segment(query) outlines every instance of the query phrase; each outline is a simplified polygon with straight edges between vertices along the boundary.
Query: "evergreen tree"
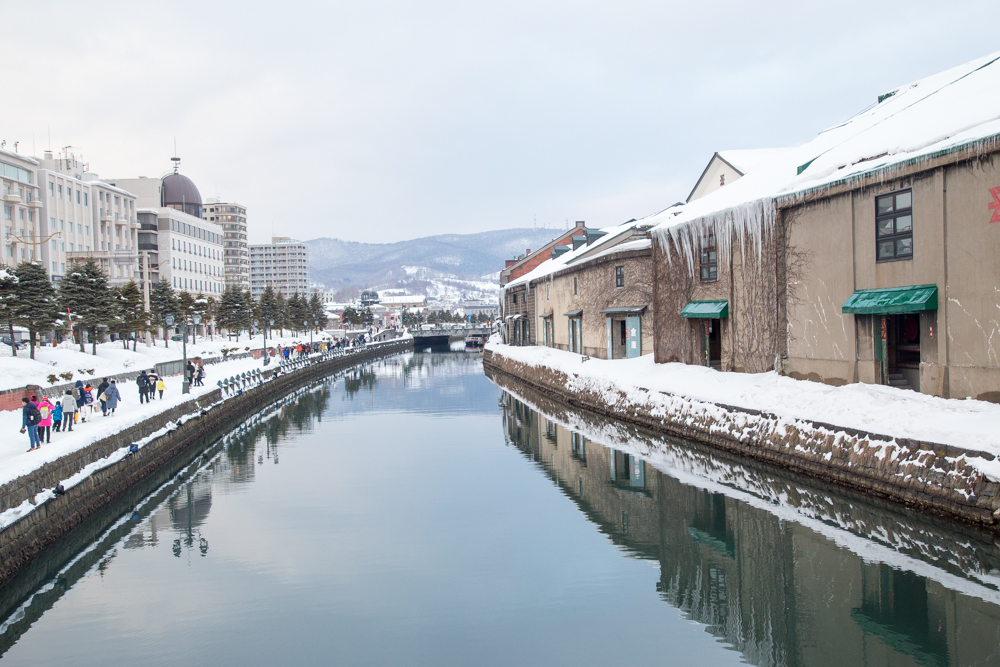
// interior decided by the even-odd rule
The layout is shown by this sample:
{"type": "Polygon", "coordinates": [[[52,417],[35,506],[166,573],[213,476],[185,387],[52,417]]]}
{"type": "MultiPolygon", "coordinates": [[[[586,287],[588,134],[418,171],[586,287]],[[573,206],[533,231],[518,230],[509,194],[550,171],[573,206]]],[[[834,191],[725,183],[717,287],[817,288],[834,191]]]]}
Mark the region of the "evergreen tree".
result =
{"type": "Polygon", "coordinates": [[[224,289],[219,302],[216,317],[216,321],[219,327],[224,329],[229,333],[235,333],[238,342],[244,319],[243,312],[246,306],[243,294],[239,287],[234,285],[229,285],[224,289]]]}
{"type": "Polygon", "coordinates": [[[343,328],[347,329],[355,325],[360,324],[362,319],[356,310],[352,306],[346,307],[341,316],[341,320],[343,328]]]}
{"type": "Polygon", "coordinates": [[[314,291],[309,301],[309,308],[310,314],[314,323],[319,323],[316,325],[324,329],[327,325],[327,316],[326,311],[317,293],[314,291]]]}
{"type": "Polygon", "coordinates": [[[107,275],[91,257],[83,262],[77,262],[71,265],[69,272],[59,284],[59,301],[61,308],[71,311],[74,324],[78,332],[81,351],[85,352],[83,337],[84,330],[88,333],[92,347],[92,354],[96,356],[96,349],[100,328],[108,326],[113,320],[115,307],[110,294],[107,275]]]}
{"type": "Polygon", "coordinates": [[[50,331],[59,318],[59,309],[55,290],[45,270],[41,265],[23,260],[14,270],[17,281],[16,291],[17,297],[13,310],[14,319],[21,326],[26,327],[29,331],[30,356],[33,360],[38,334],[50,331]]]}
{"type": "Polygon", "coordinates": [[[287,302],[284,296],[280,291],[276,290],[275,293],[276,313],[275,320],[275,325],[279,327],[281,337],[283,337],[283,329],[287,327],[289,322],[287,308],[287,302]]]}
{"type": "Polygon", "coordinates": [[[153,285],[150,291],[150,302],[152,321],[154,325],[163,328],[165,347],[168,347],[170,334],[167,327],[165,319],[167,315],[178,316],[175,290],[166,279],[162,279],[153,285]]]}
{"type": "Polygon", "coordinates": [[[257,304],[253,298],[249,289],[244,291],[241,291],[244,307],[241,312],[242,322],[243,327],[248,331],[250,331],[253,324],[254,314],[257,304]]]}
{"type": "Polygon", "coordinates": [[[126,334],[133,334],[133,352],[137,349],[138,333],[149,330],[149,314],[145,311],[143,295],[135,281],[131,280],[119,291],[119,314],[122,331],[126,334]]]}
{"type": "Polygon", "coordinates": [[[302,331],[312,324],[307,300],[296,292],[289,299],[287,303],[287,315],[290,322],[290,327],[295,331],[302,331]],[[310,321],[309,325],[303,324],[310,321]]]}
{"type": "Polygon", "coordinates": [[[14,319],[13,315],[17,299],[17,285],[18,279],[13,273],[4,269],[0,269],[0,323],[7,325],[9,331],[12,353],[16,358],[17,354],[16,347],[14,347],[14,319]]]}
{"type": "Polygon", "coordinates": [[[265,288],[255,308],[256,315],[261,322],[262,327],[268,327],[272,328],[279,325],[281,319],[280,308],[278,303],[277,294],[273,288],[269,284],[265,288]],[[269,324],[271,320],[274,320],[274,325],[269,324]]]}

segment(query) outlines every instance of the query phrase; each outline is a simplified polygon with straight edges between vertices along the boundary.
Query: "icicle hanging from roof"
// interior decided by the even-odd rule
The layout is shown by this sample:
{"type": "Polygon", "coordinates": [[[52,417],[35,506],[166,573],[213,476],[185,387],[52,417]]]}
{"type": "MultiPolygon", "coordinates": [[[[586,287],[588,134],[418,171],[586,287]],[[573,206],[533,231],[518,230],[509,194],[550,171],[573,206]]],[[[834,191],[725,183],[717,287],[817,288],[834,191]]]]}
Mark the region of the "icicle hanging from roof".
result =
{"type": "Polygon", "coordinates": [[[719,257],[727,263],[732,256],[733,240],[737,240],[740,246],[741,256],[745,263],[747,253],[746,242],[750,241],[751,251],[756,250],[758,264],[763,258],[763,244],[769,241],[773,232],[776,215],[776,206],[773,198],[767,197],[716,212],[700,218],[673,226],[663,225],[654,229],[653,233],[666,252],[668,261],[672,262],[670,250],[671,244],[687,264],[690,274],[694,276],[700,261],[699,256],[702,239],[714,234],[719,257]]]}

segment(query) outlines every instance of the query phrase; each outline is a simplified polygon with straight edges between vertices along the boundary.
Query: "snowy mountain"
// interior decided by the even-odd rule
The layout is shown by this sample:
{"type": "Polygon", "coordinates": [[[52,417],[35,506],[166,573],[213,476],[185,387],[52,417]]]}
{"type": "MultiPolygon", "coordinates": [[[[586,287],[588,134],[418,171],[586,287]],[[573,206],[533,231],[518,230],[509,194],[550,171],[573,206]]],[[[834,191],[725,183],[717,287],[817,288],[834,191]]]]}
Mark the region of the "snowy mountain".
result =
{"type": "Polygon", "coordinates": [[[478,298],[475,293],[496,294],[496,275],[504,266],[504,261],[532,249],[540,247],[561,233],[559,229],[510,229],[468,234],[449,234],[383,244],[360,243],[328,238],[309,240],[311,280],[333,289],[354,286],[382,288],[403,287],[414,293],[443,297],[447,294],[467,298],[478,298]]]}

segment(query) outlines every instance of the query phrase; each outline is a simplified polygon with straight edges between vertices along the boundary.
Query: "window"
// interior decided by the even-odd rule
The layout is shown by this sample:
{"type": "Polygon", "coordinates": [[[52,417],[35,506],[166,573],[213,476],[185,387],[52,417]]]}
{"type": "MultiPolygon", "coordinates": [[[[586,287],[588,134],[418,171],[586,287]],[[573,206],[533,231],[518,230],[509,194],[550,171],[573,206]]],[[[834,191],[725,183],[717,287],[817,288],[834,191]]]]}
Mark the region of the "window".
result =
{"type": "Polygon", "coordinates": [[[718,280],[717,269],[717,253],[716,238],[714,232],[710,232],[707,236],[703,236],[701,240],[700,265],[700,278],[702,282],[714,282],[718,280]]]}
{"type": "Polygon", "coordinates": [[[54,196],[54,183],[49,181],[48,186],[49,192],[49,196],[54,196]]]}
{"type": "Polygon", "coordinates": [[[13,219],[12,218],[12,210],[10,206],[6,205],[4,205],[4,219],[9,220],[13,219]]]}
{"type": "Polygon", "coordinates": [[[615,269],[615,287],[625,287],[625,279],[624,266],[616,266],[615,269]]]}
{"type": "Polygon", "coordinates": [[[573,294],[576,295],[577,293],[577,277],[573,277],[573,294]]]}
{"type": "Polygon", "coordinates": [[[65,263],[60,263],[60,272],[64,274],[66,269],[65,268],[65,263]]]}
{"type": "Polygon", "coordinates": [[[81,203],[81,192],[78,190],[76,190],[76,203],[79,204],[81,203]]]}
{"type": "Polygon", "coordinates": [[[88,206],[88,193],[84,192],[83,195],[83,202],[84,206],[88,206]]]}
{"type": "Polygon", "coordinates": [[[59,197],[62,198],[63,192],[63,188],[62,184],[59,184],[57,189],[59,197]]]}
{"type": "Polygon", "coordinates": [[[913,254],[912,221],[912,191],[909,189],[876,198],[876,257],[878,262],[912,259],[913,254]]]}
{"type": "Polygon", "coordinates": [[[518,302],[517,295],[518,294],[514,293],[512,299],[513,299],[513,303],[516,304],[518,302]]]}

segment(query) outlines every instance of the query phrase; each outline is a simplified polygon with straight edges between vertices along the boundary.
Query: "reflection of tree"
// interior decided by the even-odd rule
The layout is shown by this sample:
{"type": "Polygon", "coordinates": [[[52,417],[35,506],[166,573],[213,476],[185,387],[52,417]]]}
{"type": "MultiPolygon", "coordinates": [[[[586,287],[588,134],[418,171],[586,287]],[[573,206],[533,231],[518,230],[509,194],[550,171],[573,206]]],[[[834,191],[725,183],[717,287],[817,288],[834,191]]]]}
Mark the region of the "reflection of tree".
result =
{"type": "Polygon", "coordinates": [[[344,389],[347,397],[353,399],[356,394],[363,390],[373,390],[377,383],[377,377],[373,369],[369,368],[356,369],[344,377],[344,389]]]}

